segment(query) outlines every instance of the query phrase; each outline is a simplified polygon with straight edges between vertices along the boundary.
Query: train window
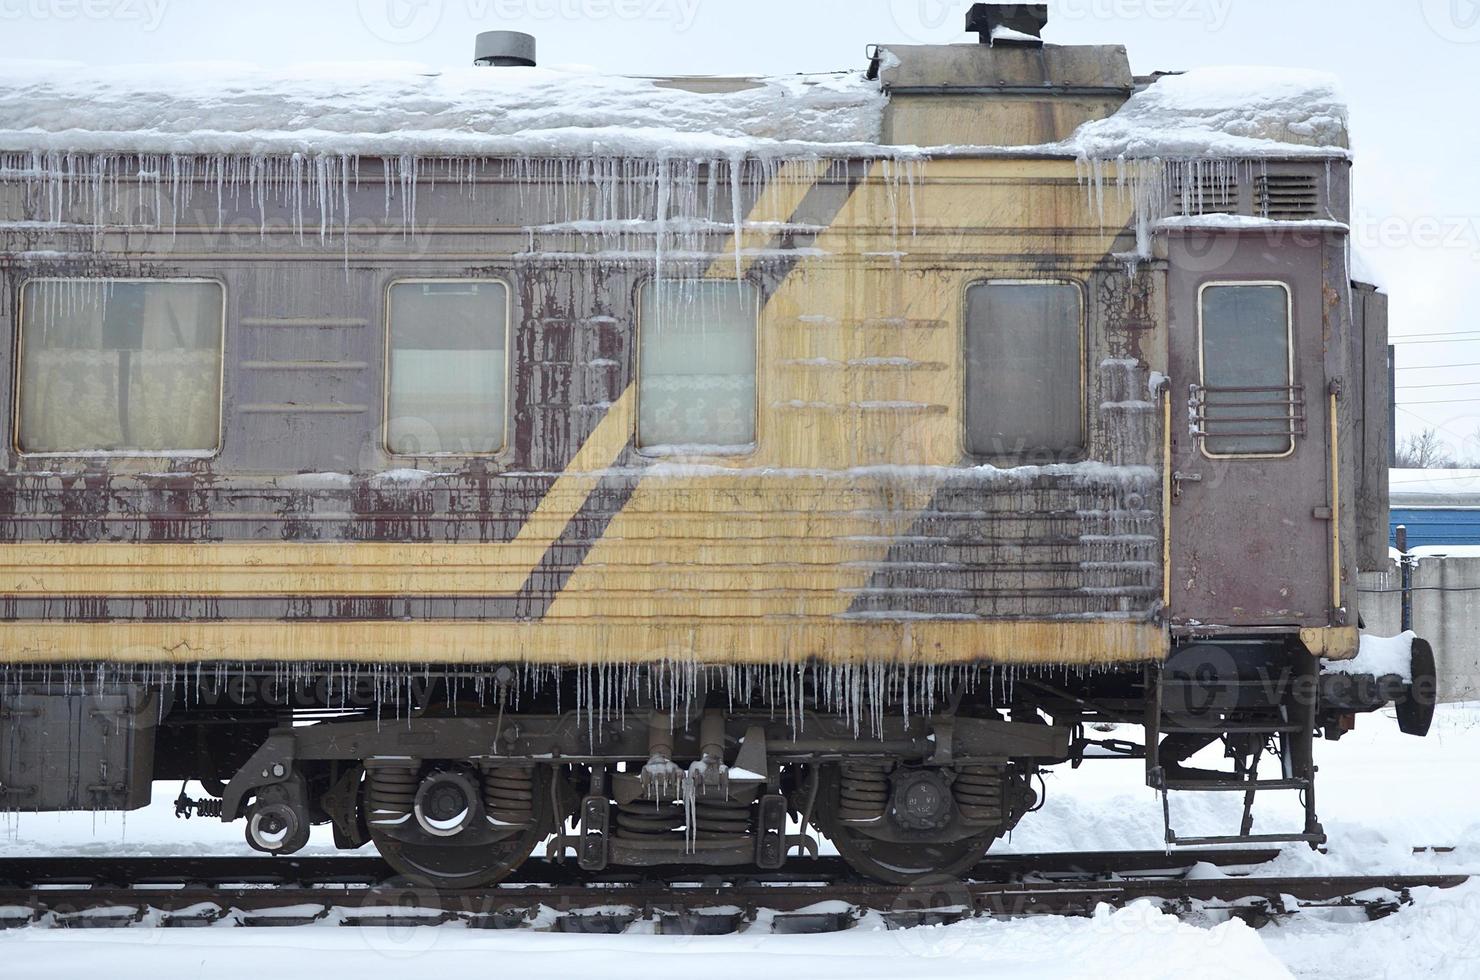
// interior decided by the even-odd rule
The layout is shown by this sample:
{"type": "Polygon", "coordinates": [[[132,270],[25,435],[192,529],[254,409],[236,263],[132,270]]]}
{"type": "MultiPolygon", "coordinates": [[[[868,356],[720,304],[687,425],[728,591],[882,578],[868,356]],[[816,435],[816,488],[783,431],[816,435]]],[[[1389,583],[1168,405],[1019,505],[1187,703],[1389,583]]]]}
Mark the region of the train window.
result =
{"type": "Polygon", "coordinates": [[[641,292],[639,342],[640,348],[638,446],[651,453],[741,451],[755,444],[757,411],[757,328],[759,301],[757,290],[749,283],[686,280],[648,283],[641,292]]]}
{"type": "Polygon", "coordinates": [[[391,283],[388,300],[388,330],[386,447],[391,454],[404,456],[489,455],[499,453],[505,446],[509,291],[505,283],[494,280],[402,280],[391,283]]]}
{"type": "Polygon", "coordinates": [[[1296,419],[1299,412],[1299,393],[1294,386],[1291,335],[1291,295],[1283,283],[1225,283],[1204,285],[1200,294],[1200,333],[1202,374],[1197,413],[1205,452],[1208,456],[1275,457],[1292,453],[1296,419]]]}
{"type": "Polygon", "coordinates": [[[21,331],[16,443],[21,452],[35,454],[88,455],[122,454],[211,455],[219,449],[220,437],[224,289],[218,282],[202,280],[42,279],[26,282],[21,295],[21,331]]]}
{"type": "Polygon", "coordinates": [[[985,457],[1079,454],[1084,448],[1083,369],[1083,305],[1080,287],[1070,282],[993,281],[971,285],[967,293],[965,339],[965,423],[967,452],[985,457]]]}

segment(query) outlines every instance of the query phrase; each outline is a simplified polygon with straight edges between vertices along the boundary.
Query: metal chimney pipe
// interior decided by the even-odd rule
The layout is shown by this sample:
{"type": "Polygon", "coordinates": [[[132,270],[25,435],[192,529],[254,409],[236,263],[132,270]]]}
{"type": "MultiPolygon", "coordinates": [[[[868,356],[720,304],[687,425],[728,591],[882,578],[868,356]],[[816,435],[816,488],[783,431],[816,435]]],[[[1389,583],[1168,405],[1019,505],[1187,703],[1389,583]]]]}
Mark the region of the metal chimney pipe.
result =
{"type": "Polygon", "coordinates": [[[537,63],[536,56],[536,37],[526,33],[510,31],[489,31],[480,33],[476,36],[474,64],[481,66],[512,67],[535,67],[537,63]]]}

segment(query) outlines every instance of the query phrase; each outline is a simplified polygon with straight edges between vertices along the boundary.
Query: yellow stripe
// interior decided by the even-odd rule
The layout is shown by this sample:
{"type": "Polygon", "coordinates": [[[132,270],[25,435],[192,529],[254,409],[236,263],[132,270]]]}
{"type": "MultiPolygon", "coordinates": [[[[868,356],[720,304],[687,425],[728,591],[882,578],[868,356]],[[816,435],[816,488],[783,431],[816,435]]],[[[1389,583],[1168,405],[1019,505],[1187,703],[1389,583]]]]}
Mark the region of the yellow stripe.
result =
{"type": "Polygon", "coordinates": [[[306,542],[9,544],[0,547],[0,594],[215,596],[235,594],[306,595],[506,594],[517,592],[548,549],[587,500],[602,471],[613,464],[631,437],[635,396],[630,388],[616,401],[512,542],[431,544],[367,542],[325,543],[306,542]]]}
{"type": "MultiPolygon", "coordinates": [[[[816,180],[807,173],[808,168],[821,165],[793,162],[785,162],[777,171],[773,180],[765,187],[745,220],[747,224],[763,222],[789,222],[806,196],[816,184],[816,180]]],[[[736,235],[732,232],[726,239],[706,273],[707,278],[736,278],[736,235]]],[[[763,248],[775,232],[767,229],[742,229],[740,236],[740,275],[748,273],[756,260],[756,256],[743,254],[747,250],[763,248]]]]}
{"type": "Polygon", "coordinates": [[[788,621],[737,621],[714,623],[680,620],[570,623],[433,621],[391,622],[50,623],[22,622],[7,624],[0,662],[108,661],[133,663],[246,662],[273,661],[312,662],[467,663],[496,659],[558,664],[629,662],[774,663],[780,661],[935,663],[977,662],[1089,664],[1161,660],[1167,647],[1164,631],[1153,624],[1118,622],[875,622],[799,619],[788,621]]]}

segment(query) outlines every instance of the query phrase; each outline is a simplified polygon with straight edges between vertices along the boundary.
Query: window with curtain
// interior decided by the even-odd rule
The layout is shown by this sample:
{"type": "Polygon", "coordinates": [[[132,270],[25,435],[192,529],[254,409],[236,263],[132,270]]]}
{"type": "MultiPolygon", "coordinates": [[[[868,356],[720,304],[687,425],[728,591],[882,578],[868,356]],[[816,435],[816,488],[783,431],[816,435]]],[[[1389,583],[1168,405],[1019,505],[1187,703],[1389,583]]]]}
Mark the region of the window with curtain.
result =
{"type": "Polygon", "coordinates": [[[18,423],[17,442],[22,452],[65,454],[134,453],[213,453],[219,448],[220,432],[224,290],[218,282],[195,280],[44,279],[27,282],[22,289],[18,423]]]}
{"type": "Polygon", "coordinates": [[[1069,455],[1084,450],[1083,383],[1083,305],[1079,286],[1062,282],[985,282],[968,287],[965,332],[965,423],[967,452],[977,456],[1069,455]]]}
{"type": "Polygon", "coordinates": [[[756,336],[760,299],[754,285],[732,281],[683,280],[648,283],[641,293],[638,439],[640,447],[652,451],[742,451],[756,443],[757,367],[756,336]]]}
{"type": "Polygon", "coordinates": [[[500,452],[505,444],[509,288],[500,281],[448,281],[410,280],[391,284],[388,308],[389,349],[386,441],[388,450],[394,455],[485,455],[500,452]]]}
{"type": "Polygon", "coordinates": [[[1202,360],[1201,420],[1204,451],[1212,456],[1280,456],[1292,451],[1300,397],[1292,378],[1290,296],[1286,286],[1272,283],[1242,284],[1212,284],[1202,288],[1200,305],[1202,360]]]}

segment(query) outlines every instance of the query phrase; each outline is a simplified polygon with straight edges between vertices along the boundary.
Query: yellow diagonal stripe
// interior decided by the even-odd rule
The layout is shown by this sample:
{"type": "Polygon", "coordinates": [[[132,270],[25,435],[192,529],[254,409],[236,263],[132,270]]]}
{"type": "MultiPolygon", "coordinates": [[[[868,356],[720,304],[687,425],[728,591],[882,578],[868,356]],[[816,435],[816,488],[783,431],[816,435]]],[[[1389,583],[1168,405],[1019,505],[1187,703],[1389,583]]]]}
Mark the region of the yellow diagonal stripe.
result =
{"type": "Polygon", "coordinates": [[[633,432],[634,393],[630,388],[617,400],[514,539],[507,543],[452,543],[442,544],[360,542],[96,543],[17,543],[0,546],[0,594],[214,596],[235,594],[286,595],[322,595],[507,594],[519,591],[533,568],[587,500],[602,471],[614,463],[633,432]]]}

